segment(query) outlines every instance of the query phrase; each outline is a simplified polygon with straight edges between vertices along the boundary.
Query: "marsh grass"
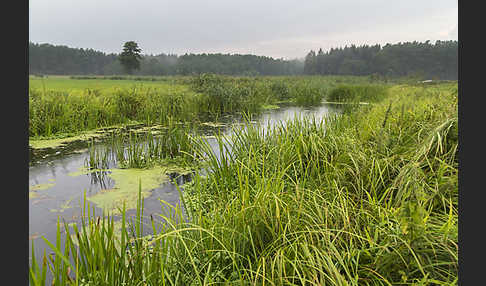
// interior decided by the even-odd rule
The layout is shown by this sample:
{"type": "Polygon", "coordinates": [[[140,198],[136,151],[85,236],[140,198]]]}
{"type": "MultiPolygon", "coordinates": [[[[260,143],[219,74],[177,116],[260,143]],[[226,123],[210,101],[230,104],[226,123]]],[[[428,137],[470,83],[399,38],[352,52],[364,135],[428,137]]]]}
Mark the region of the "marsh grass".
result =
{"type": "Polygon", "coordinates": [[[265,105],[272,105],[278,102],[291,102],[297,105],[304,106],[316,105],[320,104],[326,93],[332,84],[331,81],[324,81],[319,78],[297,78],[259,77],[233,77],[210,74],[203,74],[193,78],[191,86],[196,91],[208,95],[209,109],[219,108],[219,112],[228,112],[239,111],[256,113],[265,105]]]}
{"type": "Polygon", "coordinates": [[[167,124],[167,118],[171,117],[179,121],[190,121],[197,117],[201,103],[201,95],[196,94],[183,86],[166,85],[165,88],[142,88],[134,86],[133,88],[117,89],[109,92],[97,93],[87,89],[81,92],[73,92],[52,90],[30,89],[29,94],[29,137],[48,137],[63,133],[78,133],[85,130],[91,130],[102,127],[137,122],[147,125],[162,124],[167,124]]]}
{"type": "Polygon", "coordinates": [[[440,85],[431,87],[394,86],[383,100],[350,113],[318,120],[313,118],[297,118],[265,129],[251,124],[235,129],[232,138],[217,136],[219,151],[214,151],[204,139],[195,142],[210,171],[204,174],[197,174],[181,193],[182,206],[173,207],[173,216],[160,216],[164,222],[158,226],[154,223],[151,243],[144,244],[139,231],[142,227],[137,218],[131,227],[134,231],[130,233],[122,229],[120,249],[114,246],[113,225],[108,218],[96,220],[93,213],[82,229],[74,232],[80,243],[79,249],[68,239],[64,248],[57,244],[51,246],[56,254],[50,261],[45,258],[43,268],[35,262],[30,266],[30,278],[33,285],[40,285],[47,266],[56,279],[54,285],[232,285],[456,285],[458,273],[457,215],[458,211],[457,110],[457,90],[454,85],[440,85]]]}
{"type": "Polygon", "coordinates": [[[186,166],[193,165],[198,158],[195,153],[192,143],[192,137],[197,134],[194,128],[189,125],[178,124],[169,118],[167,126],[154,135],[152,132],[113,132],[109,140],[102,145],[96,145],[91,143],[89,147],[89,155],[86,159],[85,164],[89,169],[105,169],[114,166],[121,168],[147,168],[157,164],[170,161],[177,162],[177,164],[186,166]]]}
{"type": "Polygon", "coordinates": [[[273,99],[266,84],[254,78],[239,78],[210,74],[203,74],[194,77],[191,83],[191,87],[196,91],[205,95],[205,108],[208,113],[212,113],[219,114],[235,112],[256,112],[260,109],[262,105],[273,103],[273,99]]]}
{"type": "Polygon", "coordinates": [[[37,138],[58,136],[62,134],[76,134],[80,132],[114,125],[138,122],[147,125],[166,124],[169,117],[181,122],[189,122],[215,120],[225,114],[241,112],[259,113],[266,106],[271,106],[281,102],[290,102],[303,106],[318,105],[337,84],[359,84],[368,81],[363,77],[234,77],[209,74],[202,74],[194,77],[161,78],[155,81],[145,78],[115,78],[83,77],[61,78],[30,80],[29,97],[29,137],[37,138]]]}
{"type": "Polygon", "coordinates": [[[206,227],[223,226],[241,235],[236,239],[220,232],[217,236],[227,246],[238,245],[238,253],[252,261],[239,274],[252,284],[309,284],[354,285],[369,284],[392,285],[413,283],[447,285],[457,282],[457,128],[457,94],[451,93],[446,86],[436,90],[409,89],[404,93],[397,88],[396,93],[380,104],[340,118],[330,117],[322,121],[300,119],[269,129],[246,127],[244,132],[236,131],[231,147],[233,156],[217,161],[215,153],[209,161],[214,172],[205,179],[195,179],[193,187],[185,190],[186,204],[192,212],[193,220],[202,219],[206,227]],[[406,116],[402,112],[402,106],[406,106],[406,116]]]}
{"type": "Polygon", "coordinates": [[[325,96],[325,90],[321,87],[304,82],[305,83],[301,83],[293,85],[290,91],[290,96],[297,105],[302,106],[306,106],[319,105],[322,101],[325,96]]]}
{"type": "Polygon", "coordinates": [[[360,85],[348,85],[340,84],[331,90],[328,95],[327,98],[328,101],[343,102],[377,102],[383,100],[386,96],[387,86],[383,85],[372,84],[360,85]]]}

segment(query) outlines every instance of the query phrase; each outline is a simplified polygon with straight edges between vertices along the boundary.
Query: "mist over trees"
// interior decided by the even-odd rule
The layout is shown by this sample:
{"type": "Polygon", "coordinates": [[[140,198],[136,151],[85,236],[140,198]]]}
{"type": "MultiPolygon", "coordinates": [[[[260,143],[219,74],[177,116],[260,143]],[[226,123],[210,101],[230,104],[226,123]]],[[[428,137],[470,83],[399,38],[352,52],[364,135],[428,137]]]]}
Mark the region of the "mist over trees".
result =
{"type": "MultiPolygon", "coordinates": [[[[158,55],[143,55],[140,61],[140,68],[132,73],[136,75],[152,75],[156,76],[171,75],[187,75],[203,73],[212,73],[234,75],[289,75],[302,74],[304,62],[297,60],[274,59],[270,57],[252,55],[228,54],[185,54],[181,56],[163,53],[158,55]]],[[[89,49],[70,48],[65,46],[56,46],[49,44],[43,44],[29,43],[29,74],[75,75],[118,75],[127,73],[118,59],[119,55],[115,54],[107,54],[89,49]]]]}
{"type": "Polygon", "coordinates": [[[438,79],[458,79],[458,41],[436,41],[434,45],[427,41],[423,43],[414,41],[395,44],[388,44],[382,47],[378,45],[371,46],[367,45],[357,46],[353,45],[342,48],[333,48],[324,53],[321,48],[316,52],[312,50],[308,53],[305,59],[304,74],[315,75],[369,75],[374,74],[391,77],[406,76],[418,76],[423,78],[438,79]]]}
{"type": "Polygon", "coordinates": [[[261,56],[236,54],[232,55],[219,53],[215,54],[204,54],[186,54],[179,57],[177,73],[184,75],[204,73],[213,73],[233,75],[290,75],[301,74],[303,69],[303,62],[296,60],[289,61],[280,59],[274,59],[270,57],[261,56]]]}
{"type": "MultiPolygon", "coordinates": [[[[234,75],[299,75],[303,74],[314,75],[377,75],[389,77],[406,76],[416,76],[433,79],[458,79],[458,41],[438,41],[432,44],[428,41],[422,43],[414,41],[381,46],[377,45],[347,46],[343,48],[333,48],[325,53],[321,48],[317,52],[312,50],[305,56],[305,61],[277,59],[264,56],[233,54],[185,54],[180,56],[173,54],[143,55],[140,61],[140,69],[135,71],[133,75],[151,75],[155,76],[172,75],[187,75],[205,73],[210,73],[234,75]]],[[[118,58],[118,54],[112,53],[108,54],[90,49],[82,49],[44,44],[29,43],[29,74],[71,75],[117,75],[126,74],[118,58]]]]}

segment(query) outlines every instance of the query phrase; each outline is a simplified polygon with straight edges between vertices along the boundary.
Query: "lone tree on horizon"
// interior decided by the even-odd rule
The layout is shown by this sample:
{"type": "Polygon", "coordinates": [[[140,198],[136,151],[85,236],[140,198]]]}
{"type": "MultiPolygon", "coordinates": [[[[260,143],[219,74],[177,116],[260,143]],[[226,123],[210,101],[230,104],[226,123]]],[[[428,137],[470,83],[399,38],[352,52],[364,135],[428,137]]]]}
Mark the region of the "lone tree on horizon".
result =
{"type": "Polygon", "coordinates": [[[134,69],[140,69],[140,59],[143,57],[139,54],[141,53],[141,49],[139,48],[137,43],[133,41],[129,41],[124,44],[123,48],[123,52],[119,55],[119,59],[124,69],[128,74],[132,74],[134,69]]]}

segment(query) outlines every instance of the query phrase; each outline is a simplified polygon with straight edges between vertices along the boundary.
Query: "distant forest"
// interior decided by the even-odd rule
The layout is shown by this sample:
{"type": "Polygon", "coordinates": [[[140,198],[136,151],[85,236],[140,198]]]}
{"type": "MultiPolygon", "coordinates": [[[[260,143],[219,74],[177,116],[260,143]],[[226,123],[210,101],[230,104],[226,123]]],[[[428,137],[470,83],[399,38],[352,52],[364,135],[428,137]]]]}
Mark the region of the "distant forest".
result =
{"type": "MultiPolygon", "coordinates": [[[[157,55],[143,55],[139,71],[135,71],[134,75],[186,75],[204,73],[212,73],[234,75],[289,75],[302,74],[304,67],[304,62],[297,60],[274,59],[270,57],[252,55],[226,54],[187,54],[180,56],[164,53],[157,55]]],[[[63,75],[116,75],[124,73],[121,64],[117,59],[118,55],[113,53],[108,54],[90,49],[70,48],[66,46],[56,46],[49,44],[43,44],[29,43],[29,74],[63,75]]]]}
{"type": "Polygon", "coordinates": [[[436,41],[435,45],[427,41],[423,43],[417,41],[394,44],[388,44],[384,46],[377,45],[371,46],[367,45],[359,46],[352,45],[349,47],[331,49],[327,52],[323,52],[321,48],[317,53],[311,50],[305,58],[304,73],[309,74],[332,75],[370,75],[374,74],[388,77],[411,76],[433,79],[445,79],[454,80],[458,78],[458,41],[436,41]]]}
{"type": "MultiPolygon", "coordinates": [[[[312,50],[305,56],[305,61],[277,59],[270,57],[251,55],[229,54],[185,54],[180,56],[173,54],[143,55],[140,69],[133,74],[140,75],[187,75],[205,73],[211,73],[233,75],[299,75],[303,74],[316,75],[375,75],[391,77],[402,76],[417,76],[422,78],[441,79],[458,79],[458,41],[437,41],[434,45],[428,41],[423,43],[415,42],[370,46],[366,45],[358,46],[353,45],[342,48],[333,48],[327,52],[323,52],[321,48],[317,53],[312,50]]],[[[118,54],[112,53],[108,54],[90,49],[71,48],[63,45],[40,44],[29,42],[29,73],[40,75],[116,75],[123,74],[122,66],[117,59],[118,54]]]]}

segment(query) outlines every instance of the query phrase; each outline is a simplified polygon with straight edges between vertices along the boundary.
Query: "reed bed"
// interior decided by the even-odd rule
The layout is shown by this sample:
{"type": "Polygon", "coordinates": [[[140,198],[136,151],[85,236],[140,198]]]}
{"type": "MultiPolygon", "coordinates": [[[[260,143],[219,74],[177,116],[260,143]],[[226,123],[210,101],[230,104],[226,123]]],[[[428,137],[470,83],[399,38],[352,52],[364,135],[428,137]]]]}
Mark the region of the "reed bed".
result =
{"type": "Polygon", "coordinates": [[[105,144],[101,146],[91,143],[88,148],[90,155],[86,158],[85,165],[88,169],[94,170],[99,169],[105,169],[113,167],[124,168],[148,168],[155,164],[172,162],[182,166],[196,165],[198,157],[195,154],[193,143],[193,136],[197,136],[195,129],[189,125],[178,124],[169,118],[168,125],[154,133],[150,131],[142,132],[137,132],[131,131],[127,133],[119,132],[113,132],[105,144]]]}
{"type": "Polygon", "coordinates": [[[114,125],[130,123],[142,123],[146,125],[167,124],[166,119],[170,117],[181,122],[216,120],[224,114],[237,112],[258,113],[265,106],[271,106],[281,102],[291,102],[301,106],[318,105],[337,84],[353,84],[367,82],[367,77],[233,77],[209,74],[191,77],[161,78],[155,82],[144,78],[129,78],[111,79],[76,77],[68,78],[56,77],[51,79],[31,80],[31,87],[29,91],[29,137],[46,138],[75,135],[80,132],[114,125]]]}
{"type": "Polygon", "coordinates": [[[215,106],[227,112],[239,111],[256,112],[263,105],[273,105],[279,102],[290,102],[302,106],[319,105],[334,82],[328,79],[323,79],[318,77],[300,78],[295,78],[287,77],[283,78],[275,77],[233,77],[208,74],[203,74],[193,78],[192,86],[195,91],[203,93],[215,100],[211,102],[219,103],[215,106]]]}
{"type": "Polygon", "coordinates": [[[43,266],[34,262],[30,267],[31,285],[42,285],[47,268],[54,277],[53,285],[354,285],[456,285],[458,275],[458,246],[457,242],[458,182],[457,84],[446,84],[429,87],[394,86],[383,100],[345,114],[322,119],[298,118],[262,129],[250,123],[234,131],[232,138],[217,136],[220,152],[214,152],[205,139],[195,141],[197,153],[206,160],[209,172],[197,174],[181,193],[182,205],[169,206],[173,212],[148,218],[143,216],[143,199],[139,203],[136,219],[126,229],[123,215],[120,239],[115,239],[113,217],[97,219],[93,212],[75,233],[66,227],[66,242],[63,248],[59,242],[51,246],[56,253],[51,260],[44,258],[43,266]],[[147,226],[153,230],[150,242],[142,234],[142,218],[149,219],[147,226]],[[76,248],[71,234],[80,242],[76,248]]]}
{"type": "Polygon", "coordinates": [[[387,86],[383,85],[372,84],[362,85],[346,85],[340,84],[331,90],[327,98],[328,101],[345,102],[375,102],[383,100],[386,96],[387,86]]]}
{"type": "Polygon", "coordinates": [[[131,89],[121,89],[108,93],[98,93],[88,90],[82,94],[50,90],[46,91],[35,89],[29,90],[29,136],[34,137],[42,136],[47,137],[59,134],[74,134],[81,131],[90,130],[113,125],[135,122],[140,122],[147,125],[160,124],[166,124],[168,116],[183,121],[190,121],[199,112],[200,96],[182,87],[176,87],[164,89],[139,89],[135,87],[131,89]]]}

